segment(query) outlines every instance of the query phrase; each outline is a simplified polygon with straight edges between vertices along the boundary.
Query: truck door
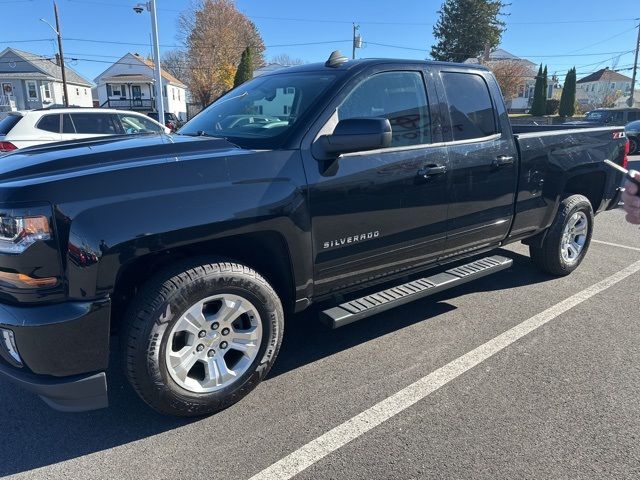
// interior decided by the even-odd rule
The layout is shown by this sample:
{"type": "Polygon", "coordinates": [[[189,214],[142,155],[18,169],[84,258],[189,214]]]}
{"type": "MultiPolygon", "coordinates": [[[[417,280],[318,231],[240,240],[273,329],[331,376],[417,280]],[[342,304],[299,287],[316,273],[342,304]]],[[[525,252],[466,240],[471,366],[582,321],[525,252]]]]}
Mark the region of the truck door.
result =
{"type": "Polygon", "coordinates": [[[443,257],[453,256],[470,250],[497,245],[507,236],[512,221],[517,178],[517,151],[506,112],[498,86],[494,79],[484,71],[460,70],[442,68],[439,76],[442,82],[438,84],[439,93],[445,101],[441,103],[446,124],[443,133],[447,147],[451,177],[449,196],[448,222],[449,228],[443,257]]]}
{"type": "Polygon", "coordinates": [[[379,66],[375,72],[361,73],[343,88],[308,135],[309,147],[320,135],[332,133],[338,121],[351,118],[386,117],[392,126],[392,143],[388,148],[345,154],[328,163],[316,160],[307,147],[302,149],[309,186],[315,278],[315,295],[321,295],[436,261],[444,246],[446,231],[448,162],[439,129],[432,124],[427,92],[435,97],[435,89],[425,86],[424,73],[419,67],[386,71],[379,66]]]}

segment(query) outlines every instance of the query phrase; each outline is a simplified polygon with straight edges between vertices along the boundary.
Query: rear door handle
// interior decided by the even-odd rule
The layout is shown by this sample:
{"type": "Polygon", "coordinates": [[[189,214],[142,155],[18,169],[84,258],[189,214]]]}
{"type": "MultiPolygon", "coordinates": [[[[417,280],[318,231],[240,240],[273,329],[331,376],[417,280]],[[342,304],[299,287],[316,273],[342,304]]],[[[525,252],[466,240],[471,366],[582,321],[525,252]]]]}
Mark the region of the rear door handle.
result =
{"type": "Polygon", "coordinates": [[[504,155],[500,155],[496,157],[496,158],[493,162],[494,167],[502,167],[506,166],[513,165],[515,160],[513,156],[504,155]]]}
{"type": "Polygon", "coordinates": [[[421,169],[417,172],[417,176],[427,179],[433,176],[440,175],[446,173],[446,166],[442,165],[436,165],[427,167],[421,169]]]}

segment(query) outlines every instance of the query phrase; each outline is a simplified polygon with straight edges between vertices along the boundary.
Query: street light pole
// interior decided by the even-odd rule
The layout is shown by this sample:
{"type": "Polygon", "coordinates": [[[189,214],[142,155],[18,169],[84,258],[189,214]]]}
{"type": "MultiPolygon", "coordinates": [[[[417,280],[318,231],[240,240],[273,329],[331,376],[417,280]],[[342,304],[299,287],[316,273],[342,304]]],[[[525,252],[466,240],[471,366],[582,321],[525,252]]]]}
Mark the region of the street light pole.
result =
{"type": "Polygon", "coordinates": [[[65,107],[69,107],[69,101],[67,84],[64,58],[63,49],[58,10],[55,0],[53,2],[55,19],[56,27],[54,28],[50,23],[43,19],[39,19],[49,26],[54,32],[57,36],[61,70],[63,86],[63,103],[65,107]]]}
{"type": "Polygon", "coordinates": [[[156,109],[158,113],[158,120],[161,124],[165,125],[164,116],[163,88],[162,81],[162,74],[160,58],[159,41],[157,22],[157,17],[156,0],[149,0],[149,3],[139,3],[132,9],[137,13],[142,13],[146,8],[149,12],[151,17],[151,25],[153,41],[153,52],[155,68],[154,71],[156,91],[156,109]]]}

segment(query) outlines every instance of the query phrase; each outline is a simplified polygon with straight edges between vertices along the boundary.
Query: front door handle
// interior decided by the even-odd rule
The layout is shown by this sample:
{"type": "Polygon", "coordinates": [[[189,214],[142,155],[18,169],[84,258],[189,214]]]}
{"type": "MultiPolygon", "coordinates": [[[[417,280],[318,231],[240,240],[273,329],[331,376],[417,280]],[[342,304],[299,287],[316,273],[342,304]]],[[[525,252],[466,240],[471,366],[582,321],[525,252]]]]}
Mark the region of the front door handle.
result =
{"type": "Polygon", "coordinates": [[[440,175],[446,173],[446,166],[442,165],[435,165],[433,166],[429,166],[421,169],[417,172],[417,176],[427,179],[433,176],[440,175]]]}
{"type": "Polygon", "coordinates": [[[513,156],[504,155],[500,155],[498,156],[497,156],[493,163],[494,168],[495,167],[501,167],[513,165],[515,160],[513,156]]]}

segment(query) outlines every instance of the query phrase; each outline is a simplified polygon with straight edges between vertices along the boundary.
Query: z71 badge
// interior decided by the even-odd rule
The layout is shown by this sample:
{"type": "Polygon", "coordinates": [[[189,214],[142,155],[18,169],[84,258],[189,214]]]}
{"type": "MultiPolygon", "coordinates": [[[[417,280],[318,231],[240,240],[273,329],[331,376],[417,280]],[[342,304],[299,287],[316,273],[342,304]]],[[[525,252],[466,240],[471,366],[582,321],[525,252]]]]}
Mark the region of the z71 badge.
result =
{"type": "Polygon", "coordinates": [[[374,232],[369,232],[341,238],[329,241],[323,243],[323,249],[326,249],[369,240],[379,237],[380,234],[379,231],[372,231],[374,232]]]}

